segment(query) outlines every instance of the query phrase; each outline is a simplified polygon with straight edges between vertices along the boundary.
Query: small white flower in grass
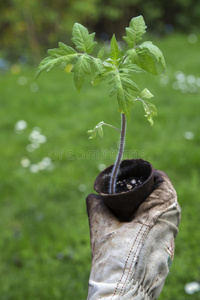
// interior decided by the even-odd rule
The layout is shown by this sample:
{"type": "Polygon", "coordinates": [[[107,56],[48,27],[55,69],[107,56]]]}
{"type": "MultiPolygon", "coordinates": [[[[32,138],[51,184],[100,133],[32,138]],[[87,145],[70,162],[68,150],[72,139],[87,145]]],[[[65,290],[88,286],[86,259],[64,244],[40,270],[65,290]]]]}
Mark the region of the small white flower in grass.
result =
{"type": "Polygon", "coordinates": [[[186,78],[188,83],[191,84],[195,84],[196,82],[196,77],[195,76],[190,74],[190,76],[189,74],[186,78]]]}
{"type": "Polygon", "coordinates": [[[29,152],[34,152],[35,149],[32,144],[29,144],[26,146],[26,150],[29,152]]]}
{"type": "Polygon", "coordinates": [[[29,167],[31,163],[29,159],[25,157],[21,159],[21,166],[25,168],[29,167]]]}
{"type": "Polygon", "coordinates": [[[184,138],[188,140],[190,140],[194,139],[194,133],[189,131],[186,131],[184,134],[184,138]]]}
{"type": "Polygon", "coordinates": [[[42,162],[46,165],[44,166],[48,166],[52,164],[52,162],[50,158],[48,157],[44,157],[42,160],[42,162]]]}
{"type": "Polygon", "coordinates": [[[46,168],[46,167],[45,163],[41,161],[41,162],[38,163],[38,166],[40,170],[45,170],[46,168]]]}
{"type": "Polygon", "coordinates": [[[81,192],[85,192],[87,188],[85,184],[80,184],[78,188],[79,191],[81,192]]]}
{"type": "Polygon", "coordinates": [[[106,165],[102,163],[103,164],[99,164],[98,167],[98,169],[100,172],[104,170],[106,167],[106,165]]]}
{"type": "Polygon", "coordinates": [[[45,169],[50,171],[54,169],[54,166],[50,158],[48,157],[44,157],[41,162],[40,162],[42,167],[45,169]]]}
{"type": "Polygon", "coordinates": [[[179,81],[184,82],[186,77],[185,74],[180,71],[177,71],[175,74],[176,79],[179,81]]]}
{"type": "Polygon", "coordinates": [[[26,85],[28,81],[26,77],[22,76],[20,76],[17,81],[18,84],[22,86],[26,85]]]}
{"type": "Polygon", "coordinates": [[[198,38],[196,34],[190,33],[192,34],[189,34],[188,38],[188,42],[191,44],[195,44],[198,40],[198,38]]]}
{"type": "Polygon", "coordinates": [[[197,87],[193,85],[193,86],[190,87],[189,92],[192,93],[197,93],[198,92],[198,88],[197,87]]]}
{"type": "Polygon", "coordinates": [[[191,91],[186,87],[181,87],[180,90],[182,93],[187,93],[191,91]]]}
{"type": "Polygon", "coordinates": [[[38,141],[33,141],[33,143],[31,145],[33,149],[38,149],[40,147],[40,143],[36,142],[38,141]]]}
{"type": "Polygon", "coordinates": [[[30,133],[29,138],[29,140],[32,142],[36,140],[38,140],[39,136],[40,136],[40,132],[38,130],[34,130],[30,133]]]}
{"type": "Polygon", "coordinates": [[[55,169],[53,168],[55,168],[53,163],[50,164],[50,165],[46,167],[46,170],[51,171],[55,169]]]}
{"type": "Polygon", "coordinates": [[[196,84],[199,88],[200,86],[200,77],[198,78],[196,78],[196,84]]]}
{"type": "Polygon", "coordinates": [[[36,127],[33,128],[33,131],[36,131],[41,132],[41,128],[36,126],[36,127]]]}
{"type": "Polygon", "coordinates": [[[179,90],[183,93],[196,93],[199,91],[200,83],[200,78],[196,78],[195,76],[191,74],[187,76],[183,73],[179,71],[178,70],[175,74],[176,81],[173,84],[173,88],[177,90],[179,90]]]}
{"type": "Polygon", "coordinates": [[[39,135],[38,138],[38,142],[42,144],[47,142],[47,140],[46,136],[42,135],[39,135]]]}
{"type": "Polygon", "coordinates": [[[187,283],[184,288],[186,293],[190,295],[194,294],[195,292],[199,292],[200,290],[200,284],[197,282],[189,282],[191,283],[187,283]]]}
{"type": "Polygon", "coordinates": [[[39,168],[38,164],[32,164],[30,167],[30,172],[34,173],[38,173],[39,172],[39,168]]]}
{"type": "Polygon", "coordinates": [[[40,128],[35,127],[32,131],[29,136],[29,140],[33,143],[31,144],[36,144],[36,146],[35,148],[36,148],[40,147],[38,146],[37,145],[43,144],[47,142],[47,140],[46,136],[41,134],[40,132],[40,128]]]}
{"type": "Polygon", "coordinates": [[[27,122],[23,120],[19,120],[15,125],[15,129],[17,133],[18,133],[26,129],[27,127],[27,122]]]}

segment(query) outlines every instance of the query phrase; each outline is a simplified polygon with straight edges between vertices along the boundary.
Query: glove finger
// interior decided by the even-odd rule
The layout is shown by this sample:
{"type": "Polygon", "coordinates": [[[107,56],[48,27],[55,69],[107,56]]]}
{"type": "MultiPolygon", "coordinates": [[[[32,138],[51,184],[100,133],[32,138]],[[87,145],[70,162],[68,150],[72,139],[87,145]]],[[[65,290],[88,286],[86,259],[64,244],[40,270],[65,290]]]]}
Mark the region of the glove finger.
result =
{"type": "Polygon", "coordinates": [[[87,211],[89,219],[93,218],[96,219],[104,217],[109,219],[113,217],[114,217],[109,209],[105,204],[102,197],[99,195],[94,194],[89,194],[86,200],[86,203],[87,211]]]}
{"type": "Polygon", "coordinates": [[[164,189],[169,188],[170,188],[174,191],[175,195],[176,193],[172,184],[168,176],[165,172],[160,170],[154,169],[154,190],[156,189],[165,182],[164,189]]]}
{"type": "Polygon", "coordinates": [[[115,217],[111,211],[104,202],[102,197],[100,195],[92,194],[91,194],[87,197],[86,202],[87,210],[89,221],[90,230],[91,242],[91,246],[93,243],[93,237],[95,237],[95,240],[106,234],[111,230],[111,231],[118,227],[120,223],[119,220],[115,217]]]}
{"type": "Polygon", "coordinates": [[[158,170],[155,170],[154,174],[155,178],[155,188],[154,190],[146,200],[141,204],[136,213],[133,217],[132,221],[135,221],[140,222],[149,226],[153,226],[153,225],[159,216],[160,216],[164,213],[174,208],[180,216],[180,208],[177,201],[177,197],[176,192],[169,178],[166,173],[158,170]]]}
{"type": "Polygon", "coordinates": [[[147,201],[150,199],[155,200],[156,203],[158,199],[159,199],[167,205],[171,200],[173,201],[177,199],[176,191],[175,190],[169,178],[165,172],[159,170],[155,170],[154,174],[155,182],[155,186],[154,190],[147,199],[147,201]]]}

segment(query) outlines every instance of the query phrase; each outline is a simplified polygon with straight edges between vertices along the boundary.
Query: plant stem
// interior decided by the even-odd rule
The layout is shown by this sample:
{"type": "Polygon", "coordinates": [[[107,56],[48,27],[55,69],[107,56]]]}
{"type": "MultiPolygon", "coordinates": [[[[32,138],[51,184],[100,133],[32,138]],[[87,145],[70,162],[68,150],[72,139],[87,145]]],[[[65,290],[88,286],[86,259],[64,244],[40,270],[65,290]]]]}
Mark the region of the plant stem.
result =
{"type": "Polygon", "coordinates": [[[110,127],[116,130],[121,133],[121,130],[109,124],[103,122],[102,126],[103,125],[105,125],[110,127]]]}
{"type": "Polygon", "coordinates": [[[120,142],[119,151],[114,165],[112,170],[110,183],[109,192],[111,194],[112,194],[116,192],[116,182],[118,171],[121,161],[124,149],[125,140],[126,122],[126,118],[125,114],[122,113],[121,116],[121,133],[120,142]]]}

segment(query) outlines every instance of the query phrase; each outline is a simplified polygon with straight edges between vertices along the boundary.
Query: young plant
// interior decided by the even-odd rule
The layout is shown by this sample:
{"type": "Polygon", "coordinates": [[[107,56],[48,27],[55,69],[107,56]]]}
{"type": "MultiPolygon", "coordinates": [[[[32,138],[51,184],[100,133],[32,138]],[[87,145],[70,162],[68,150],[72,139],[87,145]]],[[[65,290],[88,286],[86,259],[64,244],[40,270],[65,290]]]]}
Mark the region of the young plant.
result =
{"type": "Polygon", "coordinates": [[[94,86],[100,83],[108,78],[107,82],[111,87],[109,96],[116,96],[118,103],[118,109],[121,114],[121,130],[103,122],[98,123],[93,130],[88,131],[90,138],[94,138],[98,132],[101,137],[103,133],[102,125],[107,125],[120,131],[120,142],[119,151],[111,174],[109,192],[111,194],[116,192],[116,180],[124,149],[126,125],[126,120],[130,120],[131,111],[134,105],[135,101],[141,101],[145,112],[145,116],[152,126],[153,124],[153,117],[158,114],[155,105],[148,100],[154,96],[147,88],[141,90],[136,83],[137,73],[148,73],[158,75],[164,72],[165,68],[165,61],[162,53],[159,48],[150,41],[141,42],[142,38],[146,31],[146,26],[142,15],[131,19],[129,26],[126,29],[126,34],[123,38],[127,44],[127,49],[123,52],[119,46],[114,33],[110,42],[110,50],[109,57],[104,60],[104,47],[100,50],[96,57],[91,55],[97,43],[94,41],[95,33],[89,34],[88,29],[78,23],[74,23],[72,34],[72,40],[76,47],[77,51],[71,47],[59,42],[59,48],[48,50],[49,56],[42,60],[36,72],[36,79],[43,70],[49,71],[53,68],[59,66],[64,68],[69,64],[73,65],[72,71],[75,86],[78,91],[80,91],[84,82],[86,75],[92,75],[92,83],[94,86]]]}

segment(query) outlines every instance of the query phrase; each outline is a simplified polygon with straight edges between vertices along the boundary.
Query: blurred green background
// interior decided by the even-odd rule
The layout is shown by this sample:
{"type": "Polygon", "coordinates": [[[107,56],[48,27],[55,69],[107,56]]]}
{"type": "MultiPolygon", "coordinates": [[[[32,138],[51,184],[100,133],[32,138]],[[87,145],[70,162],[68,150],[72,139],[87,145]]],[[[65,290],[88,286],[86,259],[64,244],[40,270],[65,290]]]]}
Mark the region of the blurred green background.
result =
{"type": "Polygon", "coordinates": [[[143,79],[138,77],[139,87],[147,87],[155,96],[154,101],[158,110],[158,115],[152,128],[145,119],[143,110],[140,103],[136,103],[128,128],[124,158],[143,158],[150,161],[155,168],[166,171],[175,186],[182,209],[182,221],[180,225],[180,232],[177,238],[175,258],[159,300],[177,300],[200,299],[200,291],[190,295],[183,289],[187,283],[195,281],[200,282],[200,240],[199,221],[200,143],[200,32],[199,28],[200,2],[191,0],[161,1],[126,0],[122,1],[89,0],[77,1],[39,1],[11,0],[0,2],[0,148],[1,164],[0,181],[1,203],[0,234],[0,299],[8,300],[37,299],[86,299],[88,281],[90,270],[90,246],[89,231],[85,203],[85,199],[93,190],[94,179],[103,168],[113,163],[119,138],[118,133],[109,128],[105,128],[103,139],[88,140],[87,130],[92,128],[100,121],[108,122],[117,127],[120,127],[120,116],[117,110],[117,101],[113,98],[109,98],[107,88],[103,86],[91,87],[89,78],[80,95],[76,92],[71,74],[66,70],[54,70],[50,73],[42,75],[37,82],[34,81],[35,67],[49,47],[57,47],[58,40],[70,44],[72,26],[75,21],[89,27],[90,31],[96,31],[98,40],[108,46],[107,41],[115,31],[119,40],[132,17],[142,14],[148,26],[148,34],[153,41],[163,52],[167,65],[166,73],[160,77],[145,75],[143,79]]]}

